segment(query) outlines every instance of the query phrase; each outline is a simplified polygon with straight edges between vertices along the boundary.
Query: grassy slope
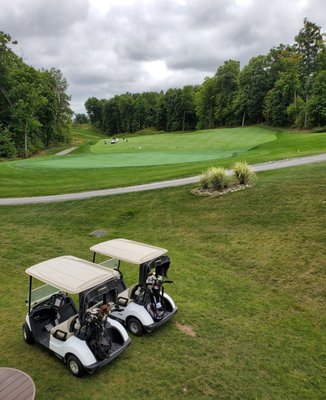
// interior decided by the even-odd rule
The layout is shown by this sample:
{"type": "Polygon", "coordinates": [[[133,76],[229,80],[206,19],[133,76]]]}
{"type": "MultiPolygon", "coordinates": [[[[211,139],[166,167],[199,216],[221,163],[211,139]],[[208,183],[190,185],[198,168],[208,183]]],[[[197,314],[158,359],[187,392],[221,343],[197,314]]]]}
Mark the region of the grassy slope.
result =
{"type": "MultiPolygon", "coordinates": [[[[75,400],[84,399],[97,400],[111,398],[136,400],[145,398],[166,399],[324,399],[326,395],[325,362],[326,347],[325,332],[325,231],[324,164],[260,173],[255,188],[217,198],[195,197],[186,187],[64,203],[0,208],[0,218],[3,228],[0,232],[1,284],[0,308],[1,322],[0,340],[1,352],[0,365],[20,368],[32,376],[37,386],[37,400],[52,398],[75,400]],[[131,347],[110,366],[82,380],[72,377],[64,365],[47,353],[36,347],[30,347],[23,343],[20,329],[26,310],[23,302],[29,285],[25,268],[46,258],[67,254],[92,259],[88,247],[102,240],[88,236],[94,229],[107,229],[110,235],[105,238],[123,237],[152,243],[169,249],[172,262],[169,277],[176,282],[166,288],[179,306],[179,312],[173,321],[151,335],[133,339],[131,347]],[[198,336],[191,338],[177,329],[176,322],[192,327],[198,336]]],[[[137,280],[137,270],[132,270],[127,276],[128,282],[137,280]]]]}
{"type": "MultiPolygon", "coordinates": [[[[130,185],[199,174],[206,168],[215,164],[222,166],[229,167],[238,159],[245,160],[250,163],[263,162],[278,159],[321,153],[326,151],[326,138],[325,134],[279,132],[263,128],[254,127],[254,132],[267,131],[271,135],[276,134],[276,140],[254,146],[247,152],[239,156],[215,161],[214,160],[183,164],[136,167],[92,169],[71,169],[55,170],[51,169],[37,170],[26,168],[22,169],[14,162],[0,164],[0,171],[1,197],[16,197],[63,193],[130,185]]],[[[85,164],[90,150],[91,142],[87,140],[74,154],[79,153],[85,157],[85,164]]],[[[217,135],[224,131],[232,132],[231,128],[227,130],[216,130],[217,135]]],[[[152,136],[145,136],[146,140],[151,140],[152,136]]]]}

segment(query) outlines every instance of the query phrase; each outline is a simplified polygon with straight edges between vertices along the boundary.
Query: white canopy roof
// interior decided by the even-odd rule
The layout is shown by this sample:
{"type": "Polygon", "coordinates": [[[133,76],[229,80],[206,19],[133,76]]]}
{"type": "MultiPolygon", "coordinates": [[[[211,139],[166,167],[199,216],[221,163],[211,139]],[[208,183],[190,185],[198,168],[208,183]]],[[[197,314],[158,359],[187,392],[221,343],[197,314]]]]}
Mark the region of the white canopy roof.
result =
{"type": "Polygon", "coordinates": [[[157,247],[150,245],[130,240],[122,239],[115,239],[104,242],[95,245],[90,248],[91,251],[105,255],[120,260],[129,262],[135,264],[141,264],[161,256],[167,253],[166,249],[157,247]]]}
{"type": "Polygon", "coordinates": [[[59,289],[72,294],[81,292],[85,290],[107,281],[118,277],[118,272],[100,265],[72,256],[61,256],[40,263],[26,269],[26,273],[38,279],[59,289]]]}

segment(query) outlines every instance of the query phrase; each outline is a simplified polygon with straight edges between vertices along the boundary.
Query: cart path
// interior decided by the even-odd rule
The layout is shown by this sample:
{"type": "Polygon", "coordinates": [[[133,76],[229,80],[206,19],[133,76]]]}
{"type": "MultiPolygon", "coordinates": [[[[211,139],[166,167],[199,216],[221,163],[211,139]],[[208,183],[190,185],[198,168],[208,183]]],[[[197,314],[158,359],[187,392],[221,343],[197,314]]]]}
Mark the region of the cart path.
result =
{"type": "Polygon", "coordinates": [[[73,147],[66,149],[56,154],[58,156],[62,156],[67,154],[75,150],[76,149],[78,148],[76,147],[73,147]]]}
{"type": "MultiPolygon", "coordinates": [[[[69,200],[76,200],[87,199],[95,197],[100,197],[144,191],[166,188],[192,184],[199,183],[200,175],[195,176],[151,183],[139,185],[117,188],[106,189],[91,191],[75,193],[52,195],[32,197],[12,198],[6,198],[0,199],[0,205],[18,205],[44,203],[68,201],[69,200]]],[[[310,156],[283,160],[268,162],[267,163],[255,164],[251,166],[254,171],[258,172],[297,166],[307,164],[326,161],[326,153],[323,154],[310,156]]],[[[233,172],[229,170],[227,172],[230,176],[233,172]]]]}

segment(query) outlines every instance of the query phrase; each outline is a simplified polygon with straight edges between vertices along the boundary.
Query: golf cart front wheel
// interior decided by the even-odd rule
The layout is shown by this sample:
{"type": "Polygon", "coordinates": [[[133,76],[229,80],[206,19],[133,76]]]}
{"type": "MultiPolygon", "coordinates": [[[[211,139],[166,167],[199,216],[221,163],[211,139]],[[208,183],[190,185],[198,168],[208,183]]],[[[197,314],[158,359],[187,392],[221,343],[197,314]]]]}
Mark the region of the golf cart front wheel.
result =
{"type": "Polygon", "coordinates": [[[130,317],[127,322],[127,329],[133,334],[137,336],[141,336],[144,332],[144,330],[143,326],[140,321],[136,318],[134,317],[130,317]]]}
{"type": "Polygon", "coordinates": [[[29,328],[26,322],[24,324],[23,322],[22,329],[23,337],[26,343],[31,344],[35,343],[34,342],[34,339],[32,333],[29,328]]]}
{"type": "Polygon", "coordinates": [[[84,369],[80,361],[77,357],[73,355],[69,355],[67,359],[67,364],[70,371],[73,375],[77,377],[82,377],[80,376],[84,375],[84,369]]]}

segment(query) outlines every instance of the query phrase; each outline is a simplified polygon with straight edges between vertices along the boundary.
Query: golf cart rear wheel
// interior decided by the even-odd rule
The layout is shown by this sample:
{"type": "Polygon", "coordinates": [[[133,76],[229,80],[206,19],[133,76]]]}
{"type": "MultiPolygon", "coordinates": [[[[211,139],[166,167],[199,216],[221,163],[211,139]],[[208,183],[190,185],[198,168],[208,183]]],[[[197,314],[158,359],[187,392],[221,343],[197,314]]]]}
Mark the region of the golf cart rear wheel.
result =
{"type": "Polygon", "coordinates": [[[34,342],[34,339],[32,333],[29,328],[26,322],[24,324],[23,322],[22,329],[23,337],[26,343],[31,344],[35,343],[34,342]]]}
{"type": "Polygon", "coordinates": [[[67,359],[67,364],[70,371],[74,376],[79,377],[83,376],[85,371],[80,361],[77,357],[73,355],[69,355],[67,359]]]}
{"type": "Polygon", "coordinates": [[[127,329],[133,334],[137,336],[141,336],[144,332],[144,330],[143,326],[140,321],[136,318],[134,317],[130,317],[127,321],[127,329]]]}

